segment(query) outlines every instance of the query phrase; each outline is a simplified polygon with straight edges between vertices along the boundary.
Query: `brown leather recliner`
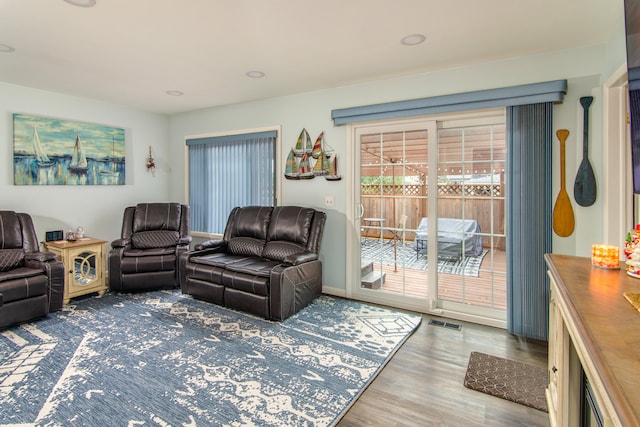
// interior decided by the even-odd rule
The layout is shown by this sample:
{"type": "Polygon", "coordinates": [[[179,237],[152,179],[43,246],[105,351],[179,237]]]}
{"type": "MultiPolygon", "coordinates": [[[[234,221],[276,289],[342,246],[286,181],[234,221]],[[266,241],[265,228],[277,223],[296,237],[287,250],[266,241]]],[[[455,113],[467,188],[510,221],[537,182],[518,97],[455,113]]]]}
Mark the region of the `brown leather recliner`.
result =
{"type": "Polygon", "coordinates": [[[53,253],[40,251],[37,237],[31,217],[25,213],[17,213],[13,211],[0,211],[0,328],[28,321],[45,316],[49,313],[61,310],[63,305],[64,283],[64,266],[62,262],[58,261],[53,253]]]}
{"type": "Polygon", "coordinates": [[[255,314],[272,320],[283,320],[300,310],[321,294],[322,286],[322,264],[318,257],[326,217],[325,213],[309,208],[290,206],[270,207],[252,206],[234,208],[229,216],[222,240],[211,240],[197,245],[194,252],[182,254],[180,261],[180,282],[182,293],[191,295],[196,298],[255,314]]]}
{"type": "Polygon", "coordinates": [[[121,238],[113,241],[109,256],[109,283],[111,291],[143,291],[174,288],[178,286],[178,261],[181,254],[188,251],[191,240],[189,225],[189,206],[176,203],[141,203],[136,206],[128,207],[124,210],[121,238]]]}

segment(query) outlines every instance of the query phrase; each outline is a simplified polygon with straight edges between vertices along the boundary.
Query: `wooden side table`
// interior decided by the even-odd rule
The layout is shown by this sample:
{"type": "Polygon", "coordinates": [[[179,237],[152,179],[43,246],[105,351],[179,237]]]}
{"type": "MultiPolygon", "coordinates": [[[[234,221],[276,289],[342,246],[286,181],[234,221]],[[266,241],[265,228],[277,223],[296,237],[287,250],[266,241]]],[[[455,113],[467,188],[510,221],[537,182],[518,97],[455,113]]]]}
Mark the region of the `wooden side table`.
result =
{"type": "Polygon", "coordinates": [[[65,269],[64,303],[68,304],[71,298],[96,292],[102,296],[107,290],[105,271],[106,241],[89,237],[84,237],[71,242],[66,240],[43,242],[45,250],[52,252],[64,263],[65,269]]]}

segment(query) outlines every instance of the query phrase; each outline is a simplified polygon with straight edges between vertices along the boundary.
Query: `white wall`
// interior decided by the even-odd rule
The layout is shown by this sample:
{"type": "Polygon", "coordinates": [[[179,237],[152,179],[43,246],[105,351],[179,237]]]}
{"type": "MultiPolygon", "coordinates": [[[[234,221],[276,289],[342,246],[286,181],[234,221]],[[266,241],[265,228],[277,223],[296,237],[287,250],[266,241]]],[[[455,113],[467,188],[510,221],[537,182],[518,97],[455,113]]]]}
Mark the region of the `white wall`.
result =
{"type": "MultiPolygon", "coordinates": [[[[573,181],[582,156],[581,141],[582,111],[577,99],[582,96],[591,95],[595,98],[591,114],[591,158],[597,180],[603,180],[602,152],[603,148],[602,133],[601,82],[605,80],[602,75],[614,60],[604,45],[485,63],[468,67],[445,70],[296,95],[203,110],[172,116],[170,120],[170,156],[180,160],[184,157],[184,137],[188,135],[282,125],[282,152],[280,161],[284,163],[289,148],[294,144],[301,129],[306,126],[313,138],[321,131],[325,131],[325,141],[334,148],[341,159],[345,159],[347,138],[345,126],[334,127],[330,116],[332,109],[433,96],[561,79],[568,79],[569,86],[565,101],[554,108],[554,129],[567,128],[571,134],[567,144],[567,186],[572,197],[573,181]]],[[[347,189],[345,181],[329,182],[322,179],[307,181],[289,181],[283,179],[281,204],[297,204],[324,209],[324,195],[334,195],[336,208],[328,211],[328,220],[321,251],[321,257],[325,264],[325,286],[345,289],[346,254],[345,250],[347,189]]],[[[589,254],[591,244],[601,240],[603,210],[602,199],[598,198],[594,206],[576,209],[576,231],[567,238],[554,237],[554,252],[583,255],[589,254]]],[[[175,198],[184,196],[184,165],[176,161],[170,195],[175,198]]],[[[554,154],[554,201],[559,189],[559,171],[557,150],[554,154]]],[[[624,58],[619,58],[618,63],[624,63],[624,58]]]]}
{"type": "Polygon", "coordinates": [[[89,236],[111,241],[119,237],[124,207],[140,202],[169,201],[171,165],[168,149],[168,120],[166,116],[146,113],[101,102],[18,86],[0,83],[0,209],[28,213],[32,216],[39,239],[44,241],[45,231],[61,229],[66,230],[82,225],[89,236]],[[13,186],[13,130],[12,113],[23,113],[95,123],[124,128],[126,136],[126,185],[110,186],[13,186]],[[157,166],[156,177],[146,172],[145,162],[149,144],[152,148],[157,166]]]}

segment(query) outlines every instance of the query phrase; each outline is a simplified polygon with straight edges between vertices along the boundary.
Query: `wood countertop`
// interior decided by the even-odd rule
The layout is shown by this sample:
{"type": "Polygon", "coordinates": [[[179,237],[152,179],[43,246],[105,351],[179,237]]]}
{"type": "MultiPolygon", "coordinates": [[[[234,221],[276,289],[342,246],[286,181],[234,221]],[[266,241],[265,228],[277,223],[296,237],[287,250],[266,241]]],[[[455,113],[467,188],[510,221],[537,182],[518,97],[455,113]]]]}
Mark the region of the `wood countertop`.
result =
{"type": "Polygon", "coordinates": [[[575,323],[579,337],[571,337],[582,341],[596,369],[615,411],[624,426],[640,426],[640,313],[623,297],[623,291],[640,292],[640,280],[627,275],[623,263],[620,270],[608,270],[592,267],[590,258],[553,254],[546,254],[545,257],[550,273],[557,285],[558,291],[575,323]]]}

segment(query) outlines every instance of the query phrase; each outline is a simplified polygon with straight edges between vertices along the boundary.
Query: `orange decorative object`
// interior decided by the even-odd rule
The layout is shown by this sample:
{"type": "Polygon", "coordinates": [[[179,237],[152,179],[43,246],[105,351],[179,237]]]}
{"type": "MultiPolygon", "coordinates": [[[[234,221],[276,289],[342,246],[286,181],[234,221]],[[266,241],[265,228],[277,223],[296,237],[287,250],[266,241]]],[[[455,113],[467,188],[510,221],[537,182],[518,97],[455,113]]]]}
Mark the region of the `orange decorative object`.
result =
{"type": "Polygon", "coordinates": [[[600,268],[613,269],[620,269],[620,251],[619,247],[599,244],[593,244],[592,247],[591,261],[592,265],[600,268]]]}

